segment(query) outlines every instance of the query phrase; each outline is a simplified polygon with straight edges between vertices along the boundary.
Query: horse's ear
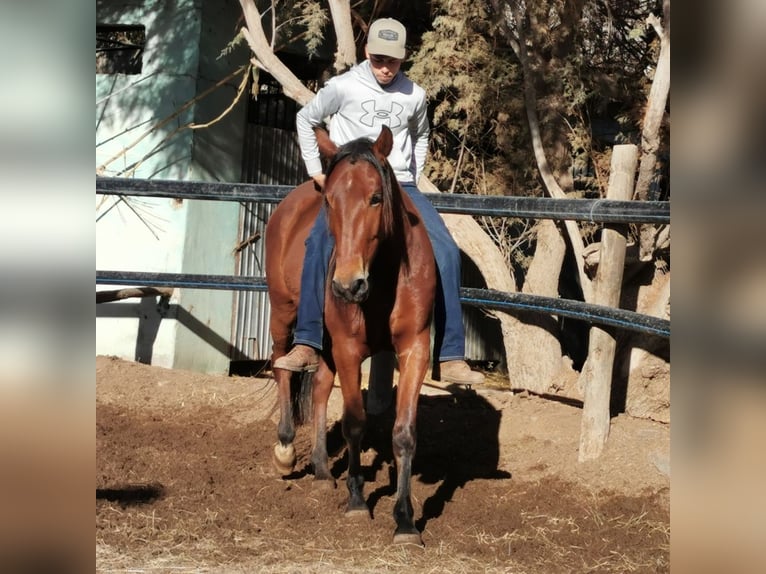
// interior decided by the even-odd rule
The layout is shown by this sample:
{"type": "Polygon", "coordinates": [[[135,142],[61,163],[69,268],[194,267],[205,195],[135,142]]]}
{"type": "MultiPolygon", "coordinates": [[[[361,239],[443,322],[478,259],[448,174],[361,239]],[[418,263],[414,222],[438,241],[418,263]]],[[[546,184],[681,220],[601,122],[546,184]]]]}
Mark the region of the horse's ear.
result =
{"type": "Polygon", "coordinates": [[[316,136],[319,149],[321,156],[328,159],[334,157],[338,151],[338,147],[332,142],[327,131],[319,127],[315,127],[314,132],[316,136]]]}
{"type": "Polygon", "coordinates": [[[391,130],[387,125],[383,125],[380,133],[376,141],[374,142],[373,147],[374,151],[383,158],[387,158],[393,147],[393,138],[391,130]]]}

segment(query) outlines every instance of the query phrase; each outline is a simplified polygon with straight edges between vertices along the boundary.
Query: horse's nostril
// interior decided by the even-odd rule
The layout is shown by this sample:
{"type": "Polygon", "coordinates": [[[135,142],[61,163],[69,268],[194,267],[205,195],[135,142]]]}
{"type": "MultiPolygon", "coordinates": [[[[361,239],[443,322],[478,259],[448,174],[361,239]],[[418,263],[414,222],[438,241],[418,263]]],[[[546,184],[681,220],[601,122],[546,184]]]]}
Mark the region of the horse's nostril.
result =
{"type": "Polygon", "coordinates": [[[332,280],[332,290],[335,295],[348,301],[354,303],[359,303],[366,299],[368,292],[368,284],[366,278],[357,278],[347,285],[336,280],[332,280]]]}
{"type": "Polygon", "coordinates": [[[335,280],[333,280],[332,283],[332,290],[334,295],[339,297],[343,297],[345,290],[345,289],[342,284],[335,280]]]}
{"type": "Polygon", "coordinates": [[[365,279],[357,279],[351,284],[350,291],[353,295],[358,296],[366,294],[367,288],[367,283],[365,279]]]}

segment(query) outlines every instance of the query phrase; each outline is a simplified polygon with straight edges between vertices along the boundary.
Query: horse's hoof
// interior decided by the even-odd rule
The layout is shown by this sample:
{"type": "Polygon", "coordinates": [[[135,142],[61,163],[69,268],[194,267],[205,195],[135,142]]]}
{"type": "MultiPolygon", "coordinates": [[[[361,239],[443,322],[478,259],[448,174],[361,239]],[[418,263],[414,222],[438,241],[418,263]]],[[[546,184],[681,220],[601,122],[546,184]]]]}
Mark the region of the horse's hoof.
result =
{"type": "Polygon", "coordinates": [[[287,476],[293,472],[297,460],[294,447],[292,444],[285,446],[278,442],[274,445],[274,451],[272,461],[278,473],[283,476],[287,476]]]}
{"type": "Polygon", "coordinates": [[[394,534],[393,543],[397,545],[406,544],[411,544],[416,545],[422,547],[424,546],[420,533],[416,531],[417,532],[398,532],[394,534]]]}
{"type": "Polygon", "coordinates": [[[370,514],[369,510],[366,506],[364,507],[347,508],[345,512],[345,516],[350,519],[354,520],[359,519],[370,519],[370,514]]]}

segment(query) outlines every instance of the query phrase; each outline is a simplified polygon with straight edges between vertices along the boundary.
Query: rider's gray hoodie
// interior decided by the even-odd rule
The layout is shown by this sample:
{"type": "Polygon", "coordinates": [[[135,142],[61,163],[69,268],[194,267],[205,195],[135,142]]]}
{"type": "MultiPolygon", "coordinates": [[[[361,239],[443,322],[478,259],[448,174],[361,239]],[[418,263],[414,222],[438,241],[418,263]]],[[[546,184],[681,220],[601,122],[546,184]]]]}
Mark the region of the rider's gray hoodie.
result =
{"type": "Polygon", "coordinates": [[[398,180],[402,182],[416,182],[422,172],[428,149],[429,124],[427,119],[426,96],[424,90],[399,71],[390,84],[382,87],[374,77],[369,61],[365,60],[348,71],[329,80],[310,102],[297,113],[296,121],[299,143],[308,174],[312,176],[321,173],[322,169],[318,147],[313,127],[322,124],[326,118],[331,117],[328,128],[331,140],[338,146],[360,137],[366,137],[372,140],[377,139],[382,125],[388,125],[392,131],[394,140],[393,148],[388,158],[398,180]]]}

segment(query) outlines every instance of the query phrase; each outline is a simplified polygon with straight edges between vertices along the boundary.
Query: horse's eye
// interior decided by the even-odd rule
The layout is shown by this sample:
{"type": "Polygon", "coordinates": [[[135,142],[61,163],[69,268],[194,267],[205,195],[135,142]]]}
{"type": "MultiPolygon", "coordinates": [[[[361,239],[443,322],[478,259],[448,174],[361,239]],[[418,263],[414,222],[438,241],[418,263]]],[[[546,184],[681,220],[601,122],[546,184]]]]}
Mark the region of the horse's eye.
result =
{"type": "Polygon", "coordinates": [[[373,194],[370,200],[370,205],[373,206],[378,205],[382,203],[382,196],[380,193],[376,193],[374,194],[373,194]]]}

